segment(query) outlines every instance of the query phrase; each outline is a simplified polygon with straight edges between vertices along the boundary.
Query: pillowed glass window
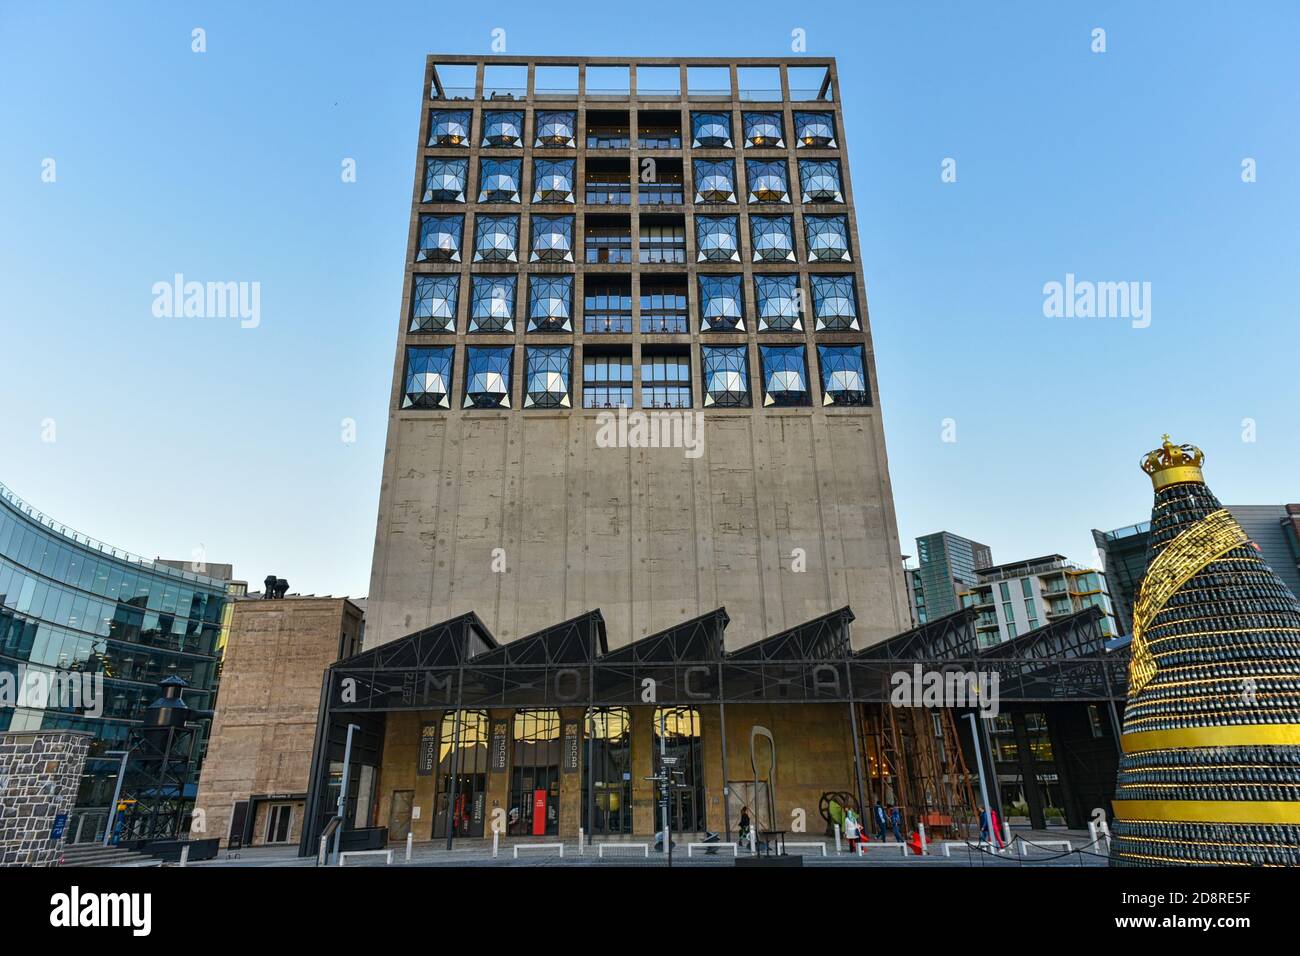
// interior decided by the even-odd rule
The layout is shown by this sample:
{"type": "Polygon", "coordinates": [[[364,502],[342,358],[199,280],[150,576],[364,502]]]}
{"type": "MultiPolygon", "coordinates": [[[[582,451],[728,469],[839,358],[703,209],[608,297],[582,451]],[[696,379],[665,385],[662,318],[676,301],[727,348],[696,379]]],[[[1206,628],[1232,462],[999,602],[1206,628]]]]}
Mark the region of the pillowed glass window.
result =
{"type": "Polygon", "coordinates": [[[696,159],[693,164],[695,185],[695,203],[736,203],[734,164],[732,160],[712,160],[696,159]]]}
{"type": "Polygon", "coordinates": [[[796,111],[794,115],[795,133],[797,148],[815,147],[820,148],[836,148],[834,116],[832,112],[808,112],[796,111]]]}
{"type": "Polygon", "coordinates": [[[752,253],[754,262],[795,262],[793,234],[793,222],[791,216],[759,216],[755,215],[750,217],[752,253]]]}
{"type": "Polygon", "coordinates": [[[810,403],[804,352],[804,346],[759,346],[760,358],[762,365],[763,400],[765,406],[802,406],[810,403]]]}
{"type": "Polygon", "coordinates": [[[534,161],[534,186],[533,203],[574,203],[575,160],[539,160],[534,161]]]}
{"type": "Polygon", "coordinates": [[[572,310],[574,279],[570,275],[554,276],[537,274],[529,278],[529,308],[528,331],[551,332],[572,332],[572,310]]]}
{"type": "Polygon", "coordinates": [[[453,350],[452,346],[420,347],[407,347],[405,382],[401,408],[406,409],[449,409],[452,377],[453,350]]]}
{"type": "Polygon", "coordinates": [[[515,311],[516,279],[515,275],[477,275],[472,278],[472,294],[468,328],[468,332],[509,332],[514,330],[513,320],[515,311]]]}
{"type": "Polygon", "coordinates": [[[584,308],[584,333],[630,333],[632,313],[630,285],[601,282],[598,277],[588,276],[585,287],[584,308]]]}
{"type": "Polygon", "coordinates": [[[775,203],[790,203],[786,162],[782,160],[747,160],[746,165],[748,192],[748,200],[752,202],[775,203]]]}
{"type": "Polygon", "coordinates": [[[853,275],[814,275],[810,277],[816,330],[856,330],[860,328],[857,306],[855,282],[853,275]]]}
{"type": "Polygon", "coordinates": [[[527,362],[524,401],[524,408],[568,408],[572,406],[570,392],[572,350],[571,346],[529,346],[526,351],[527,362]]]}
{"type": "Polygon", "coordinates": [[[508,346],[471,346],[466,349],[466,376],[464,408],[510,408],[511,376],[513,349],[508,346]]]}
{"type": "Polygon", "coordinates": [[[731,137],[731,114],[723,112],[692,112],[692,148],[729,148],[733,145],[731,137]]]}
{"type": "Polygon", "coordinates": [[[456,275],[416,275],[413,283],[409,332],[433,332],[454,331],[457,307],[460,277],[456,275]]]}
{"type": "Polygon", "coordinates": [[[574,216],[554,216],[534,215],[531,220],[532,239],[531,244],[530,261],[555,262],[574,262],[573,246],[574,216]]]}
{"type": "Polygon", "coordinates": [[[430,131],[427,145],[432,147],[439,146],[443,147],[452,146],[469,148],[470,112],[462,110],[431,110],[430,115],[430,131]]]}
{"type": "Polygon", "coordinates": [[[464,215],[421,215],[420,219],[418,261],[461,262],[461,244],[464,227],[464,215]]]}
{"type": "Polygon", "coordinates": [[[536,132],[534,144],[537,147],[555,147],[572,148],[576,146],[576,114],[572,111],[537,111],[535,120],[536,124],[536,132]]]}
{"type": "Polygon", "coordinates": [[[764,148],[784,148],[782,116],[779,112],[745,112],[743,116],[745,148],[759,147],[764,148]]]}
{"type": "Polygon", "coordinates": [[[700,275],[699,280],[700,331],[744,331],[744,307],[741,275],[724,276],[700,275]]]}
{"type": "Polygon", "coordinates": [[[501,202],[516,203],[520,202],[521,160],[515,159],[502,160],[482,159],[480,163],[480,184],[479,202],[501,202]]]}
{"type": "Polygon", "coordinates": [[[642,392],[643,408],[691,408],[690,379],[690,362],[689,353],[642,356],[642,392]]]}
{"type": "Polygon", "coordinates": [[[842,216],[807,216],[805,222],[808,262],[847,262],[851,261],[847,219],[842,216]]]}
{"type": "Polygon", "coordinates": [[[422,202],[449,202],[464,203],[468,169],[468,159],[457,159],[430,158],[425,161],[425,184],[422,202]]]}
{"type": "Polygon", "coordinates": [[[867,383],[863,350],[860,345],[818,345],[823,397],[823,405],[852,406],[870,405],[870,393],[867,383]]]}
{"type": "Polygon", "coordinates": [[[704,385],[704,407],[750,407],[751,401],[748,373],[746,346],[706,346],[701,347],[703,381],[704,385]]]}
{"type": "Polygon", "coordinates": [[[517,216],[497,216],[480,214],[476,219],[474,262],[517,262],[518,234],[519,220],[517,216]]]}
{"type": "Polygon", "coordinates": [[[740,261],[738,238],[738,217],[730,216],[718,217],[700,216],[696,218],[698,261],[740,261]]]}
{"type": "Polygon", "coordinates": [[[584,370],[583,403],[585,408],[604,408],[631,407],[633,370],[631,354],[603,355],[584,352],[584,370]]]}
{"type": "Polygon", "coordinates": [[[800,160],[799,171],[802,190],[802,202],[807,203],[844,202],[843,197],[839,164],[834,160],[800,160]]]}
{"type": "Polygon", "coordinates": [[[485,111],[483,115],[483,133],[481,146],[505,148],[522,146],[523,115],[522,111],[485,111]]]}
{"type": "Polygon", "coordinates": [[[757,275],[755,279],[756,305],[759,331],[802,331],[801,298],[797,275],[757,275]]]}

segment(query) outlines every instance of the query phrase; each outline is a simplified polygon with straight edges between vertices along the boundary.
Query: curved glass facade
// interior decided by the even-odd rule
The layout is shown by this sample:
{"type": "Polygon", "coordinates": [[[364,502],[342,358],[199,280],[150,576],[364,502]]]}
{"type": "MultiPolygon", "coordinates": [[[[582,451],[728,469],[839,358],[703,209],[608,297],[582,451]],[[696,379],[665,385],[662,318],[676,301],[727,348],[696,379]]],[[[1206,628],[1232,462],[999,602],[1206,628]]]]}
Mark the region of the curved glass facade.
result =
{"type": "Polygon", "coordinates": [[[217,676],[217,646],[226,594],[225,582],[131,555],[83,536],[47,518],[0,484],[0,671],[15,688],[35,670],[54,678],[91,675],[103,679],[98,701],[84,696],[80,706],[61,706],[68,701],[18,698],[16,707],[0,707],[0,730],[56,729],[88,732],[95,735],[68,827],[68,842],[102,839],[120,758],[105,753],[125,747],[132,723],[159,694],[158,681],[173,675],[187,680],[186,703],[199,710],[212,708],[217,676]]]}

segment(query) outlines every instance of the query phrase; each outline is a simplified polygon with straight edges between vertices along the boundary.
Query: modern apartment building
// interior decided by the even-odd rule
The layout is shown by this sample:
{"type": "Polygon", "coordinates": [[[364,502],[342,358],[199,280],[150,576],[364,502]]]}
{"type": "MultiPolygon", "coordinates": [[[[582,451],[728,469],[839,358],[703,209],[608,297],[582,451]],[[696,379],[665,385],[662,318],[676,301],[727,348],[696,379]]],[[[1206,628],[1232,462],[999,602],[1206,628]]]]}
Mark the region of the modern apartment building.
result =
{"type": "Polygon", "coordinates": [[[979,615],[975,624],[980,646],[988,647],[1010,640],[1048,624],[1063,620],[1090,607],[1097,607],[1104,613],[1100,621],[1101,632],[1109,638],[1119,633],[1106,589],[1105,577],[1101,571],[1082,567],[1067,560],[1063,555],[1053,554],[982,569],[979,573],[979,583],[961,595],[962,606],[975,608],[979,615]]]}
{"type": "Polygon", "coordinates": [[[907,571],[909,589],[915,623],[923,624],[955,612],[961,606],[959,595],[979,582],[978,572],[992,565],[991,549],[987,545],[944,531],[916,538],[918,567],[907,571]]]}
{"type": "Polygon", "coordinates": [[[836,68],[833,60],[433,57],[426,68],[366,637],[368,649],[472,611],[502,644],[599,607],[614,648],[723,606],[730,617],[728,642],[747,644],[848,605],[855,612],[854,646],[870,645],[907,628],[909,619],[884,441],[836,68]]]}

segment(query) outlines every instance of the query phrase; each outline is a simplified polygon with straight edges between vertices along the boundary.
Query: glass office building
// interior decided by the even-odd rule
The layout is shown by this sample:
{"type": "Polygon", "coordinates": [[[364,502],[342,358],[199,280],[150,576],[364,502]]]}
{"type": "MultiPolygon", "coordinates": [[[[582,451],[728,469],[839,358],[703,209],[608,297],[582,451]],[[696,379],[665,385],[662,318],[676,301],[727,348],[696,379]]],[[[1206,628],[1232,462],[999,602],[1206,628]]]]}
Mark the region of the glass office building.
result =
{"type": "Polygon", "coordinates": [[[68,528],[46,516],[0,484],[0,683],[19,689],[37,673],[49,678],[48,687],[75,677],[86,688],[97,675],[102,690],[94,702],[84,695],[78,706],[62,706],[68,699],[22,694],[0,706],[0,731],[51,729],[86,731],[95,735],[67,832],[69,842],[89,842],[102,838],[118,770],[120,750],[127,744],[131,726],[158,695],[158,681],[175,675],[189,682],[185,700],[196,709],[212,708],[216,675],[216,648],[226,593],[226,582],[121,551],[68,528]]]}
{"type": "Polygon", "coordinates": [[[948,532],[939,532],[916,539],[918,567],[908,574],[912,601],[918,624],[923,624],[955,612],[962,606],[958,594],[979,582],[978,570],[991,566],[991,550],[988,546],[948,532]]]}

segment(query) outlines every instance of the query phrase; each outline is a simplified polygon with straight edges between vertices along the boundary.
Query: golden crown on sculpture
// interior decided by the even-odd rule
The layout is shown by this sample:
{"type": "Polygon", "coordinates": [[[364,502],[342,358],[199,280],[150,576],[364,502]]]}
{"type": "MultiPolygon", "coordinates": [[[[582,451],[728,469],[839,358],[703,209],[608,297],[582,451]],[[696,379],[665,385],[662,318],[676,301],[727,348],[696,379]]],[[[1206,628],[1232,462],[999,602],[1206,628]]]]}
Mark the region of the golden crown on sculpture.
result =
{"type": "Polygon", "coordinates": [[[1169,434],[1164,434],[1162,445],[1145,456],[1141,464],[1142,470],[1150,476],[1156,489],[1180,482],[1194,481],[1203,482],[1201,467],[1204,461],[1204,454],[1200,448],[1190,444],[1176,445],[1171,442],[1169,434]]]}

